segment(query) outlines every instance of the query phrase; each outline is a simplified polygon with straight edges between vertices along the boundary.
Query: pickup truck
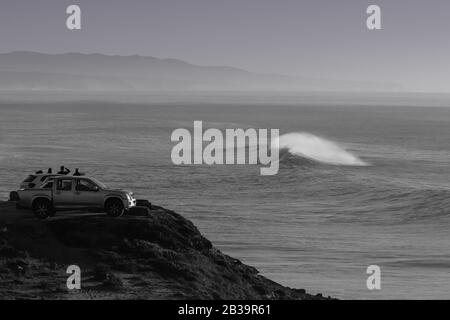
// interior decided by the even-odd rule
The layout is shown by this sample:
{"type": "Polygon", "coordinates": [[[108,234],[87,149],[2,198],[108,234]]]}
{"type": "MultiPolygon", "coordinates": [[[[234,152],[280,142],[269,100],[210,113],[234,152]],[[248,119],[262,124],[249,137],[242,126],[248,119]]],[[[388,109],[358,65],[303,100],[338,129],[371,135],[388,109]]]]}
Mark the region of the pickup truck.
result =
{"type": "Polygon", "coordinates": [[[74,210],[92,208],[98,209],[106,212],[109,216],[116,217],[120,217],[128,210],[137,204],[132,192],[110,189],[105,185],[94,178],[87,177],[67,176],[58,176],[49,179],[45,184],[38,188],[28,189],[21,189],[17,191],[18,195],[18,204],[21,208],[28,209],[32,209],[35,215],[39,218],[44,219],[54,215],[59,210],[74,210]]]}

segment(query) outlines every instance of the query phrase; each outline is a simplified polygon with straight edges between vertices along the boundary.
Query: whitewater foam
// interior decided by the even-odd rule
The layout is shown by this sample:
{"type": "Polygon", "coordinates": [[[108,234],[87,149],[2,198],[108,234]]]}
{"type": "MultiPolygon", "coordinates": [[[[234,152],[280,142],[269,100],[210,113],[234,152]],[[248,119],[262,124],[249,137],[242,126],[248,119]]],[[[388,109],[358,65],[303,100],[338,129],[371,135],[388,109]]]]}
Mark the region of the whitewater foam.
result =
{"type": "Polygon", "coordinates": [[[356,166],[367,166],[369,164],[345,149],[337,143],[314,135],[309,133],[302,132],[298,133],[290,133],[282,135],[278,139],[279,150],[287,149],[291,154],[322,163],[335,165],[356,166]]]}

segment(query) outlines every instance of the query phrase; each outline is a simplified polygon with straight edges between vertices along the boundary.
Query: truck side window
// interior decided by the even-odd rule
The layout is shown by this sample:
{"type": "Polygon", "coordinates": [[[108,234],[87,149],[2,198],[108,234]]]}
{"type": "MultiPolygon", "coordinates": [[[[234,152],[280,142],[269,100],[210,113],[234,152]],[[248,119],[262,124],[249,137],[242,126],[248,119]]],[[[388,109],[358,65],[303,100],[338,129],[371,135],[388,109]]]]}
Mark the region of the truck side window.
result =
{"type": "Polygon", "coordinates": [[[90,181],[82,179],[78,179],[80,180],[77,180],[76,190],[79,191],[95,191],[95,184],[94,184],[90,181]]]}
{"type": "Polygon", "coordinates": [[[52,189],[53,187],[53,182],[51,181],[46,183],[45,182],[44,186],[40,187],[43,189],[52,189]]]}
{"type": "Polygon", "coordinates": [[[61,179],[57,181],[57,190],[62,191],[70,191],[72,188],[72,180],[66,179],[68,180],[61,179]]]}

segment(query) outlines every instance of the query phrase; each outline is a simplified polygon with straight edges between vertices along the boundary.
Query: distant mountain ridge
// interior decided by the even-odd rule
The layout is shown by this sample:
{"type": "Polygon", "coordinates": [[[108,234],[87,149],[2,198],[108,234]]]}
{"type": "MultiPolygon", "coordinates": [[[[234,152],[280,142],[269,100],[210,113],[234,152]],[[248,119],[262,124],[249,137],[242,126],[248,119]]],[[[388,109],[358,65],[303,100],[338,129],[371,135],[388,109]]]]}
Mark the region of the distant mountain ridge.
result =
{"type": "Polygon", "coordinates": [[[271,91],[292,90],[298,91],[307,90],[356,91],[374,90],[389,91],[400,89],[398,85],[366,82],[325,80],[267,74],[259,74],[228,66],[200,66],[176,59],[162,59],[153,57],[136,55],[130,56],[122,56],[98,54],[67,53],[63,54],[47,54],[34,52],[19,51],[8,53],[0,54],[0,90],[75,90],[98,91],[118,90],[131,91],[150,91],[179,90],[184,91],[219,90],[236,90],[240,91],[257,90],[271,91]]]}

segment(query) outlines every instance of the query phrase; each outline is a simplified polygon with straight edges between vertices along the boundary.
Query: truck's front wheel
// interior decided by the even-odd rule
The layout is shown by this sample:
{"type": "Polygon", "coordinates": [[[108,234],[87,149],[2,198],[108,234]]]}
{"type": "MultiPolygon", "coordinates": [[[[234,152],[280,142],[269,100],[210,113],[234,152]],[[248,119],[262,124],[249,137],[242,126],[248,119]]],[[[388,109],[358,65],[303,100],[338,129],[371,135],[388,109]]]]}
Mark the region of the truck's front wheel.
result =
{"type": "Polygon", "coordinates": [[[119,217],[123,215],[125,211],[124,205],[123,204],[121,200],[117,199],[111,199],[107,201],[105,205],[105,210],[108,216],[113,217],[119,217]]]}
{"type": "Polygon", "coordinates": [[[53,215],[53,210],[52,205],[50,201],[46,199],[38,199],[34,201],[33,206],[33,211],[36,216],[40,219],[45,219],[53,215]]]}

